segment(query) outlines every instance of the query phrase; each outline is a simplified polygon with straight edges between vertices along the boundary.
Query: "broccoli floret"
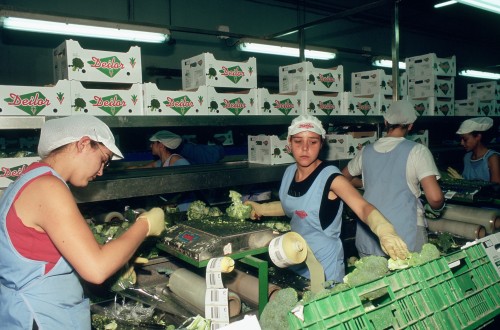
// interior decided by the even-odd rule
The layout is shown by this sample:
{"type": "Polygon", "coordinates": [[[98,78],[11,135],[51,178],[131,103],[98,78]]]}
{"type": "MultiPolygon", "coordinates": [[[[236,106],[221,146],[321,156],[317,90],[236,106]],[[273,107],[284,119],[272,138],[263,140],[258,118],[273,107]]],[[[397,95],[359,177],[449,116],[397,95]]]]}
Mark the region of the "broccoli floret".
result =
{"type": "Polygon", "coordinates": [[[260,317],[259,322],[262,330],[280,330],[289,328],[287,317],[288,312],[292,310],[298,302],[298,296],[296,291],[292,288],[284,288],[276,293],[273,298],[265,307],[260,317]]]}
{"type": "Polygon", "coordinates": [[[208,215],[211,217],[219,217],[223,215],[223,212],[217,207],[211,207],[210,206],[208,215]]]}
{"type": "Polygon", "coordinates": [[[422,251],[419,253],[412,253],[410,258],[409,259],[409,265],[412,266],[417,266],[425,263],[431,261],[440,257],[440,252],[436,246],[430,243],[427,243],[422,246],[422,251]]]}
{"type": "Polygon", "coordinates": [[[252,209],[253,208],[249,205],[245,205],[243,204],[241,199],[242,195],[236,191],[230,190],[229,195],[230,198],[232,202],[230,206],[226,209],[226,212],[229,217],[234,218],[241,220],[244,220],[250,218],[252,209]]]}
{"type": "Polygon", "coordinates": [[[187,216],[188,220],[197,220],[205,218],[209,213],[209,209],[204,202],[200,200],[197,200],[192,202],[189,206],[187,210],[187,216]]]}
{"type": "Polygon", "coordinates": [[[387,259],[383,257],[379,256],[368,256],[360,259],[354,263],[355,269],[344,277],[343,281],[351,287],[354,287],[366,283],[384,276],[389,272],[387,259]]]}

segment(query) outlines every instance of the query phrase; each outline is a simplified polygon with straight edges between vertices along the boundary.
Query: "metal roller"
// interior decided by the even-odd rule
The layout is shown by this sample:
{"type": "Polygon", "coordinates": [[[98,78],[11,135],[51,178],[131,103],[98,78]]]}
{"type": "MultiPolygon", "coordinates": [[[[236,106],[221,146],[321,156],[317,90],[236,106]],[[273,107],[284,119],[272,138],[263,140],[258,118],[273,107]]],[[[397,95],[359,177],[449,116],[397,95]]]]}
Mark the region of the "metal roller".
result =
{"type": "Polygon", "coordinates": [[[113,222],[118,221],[124,221],[125,219],[124,215],[122,213],[114,211],[110,212],[99,214],[93,217],[98,223],[105,223],[113,221],[113,222]]]}
{"type": "MultiPolygon", "coordinates": [[[[259,281],[257,277],[248,274],[239,270],[234,270],[232,273],[224,275],[224,282],[228,289],[232,290],[240,296],[243,300],[248,302],[256,306],[258,305],[259,299],[258,289],[259,287],[259,281]]],[[[272,300],[273,295],[282,288],[274,284],[268,284],[268,299],[272,300]]]]}
{"type": "Polygon", "coordinates": [[[442,218],[450,220],[458,221],[467,223],[480,225],[484,227],[487,234],[491,234],[496,230],[500,228],[500,210],[494,209],[489,209],[473,207],[451,204],[447,204],[447,205],[442,215],[442,218]]]}
{"type": "Polygon", "coordinates": [[[486,236],[486,232],[485,227],[481,225],[463,222],[445,219],[441,219],[434,221],[428,221],[428,227],[430,231],[437,232],[447,232],[451,234],[466,238],[467,239],[474,240],[486,236]]]}

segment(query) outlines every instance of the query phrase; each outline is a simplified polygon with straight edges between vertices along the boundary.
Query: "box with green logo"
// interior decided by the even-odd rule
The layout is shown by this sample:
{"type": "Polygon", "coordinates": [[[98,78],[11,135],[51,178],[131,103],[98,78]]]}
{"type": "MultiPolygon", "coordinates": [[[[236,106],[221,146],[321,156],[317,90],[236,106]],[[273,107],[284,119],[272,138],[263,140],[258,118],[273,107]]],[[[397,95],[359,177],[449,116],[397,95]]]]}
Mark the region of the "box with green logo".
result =
{"type": "Polygon", "coordinates": [[[251,57],[245,62],[240,62],[220,60],[216,60],[212,53],[204,53],[181,61],[182,75],[182,88],[185,90],[192,90],[204,85],[206,86],[245,89],[257,88],[257,65],[255,57],[251,57]]]}
{"type": "Polygon", "coordinates": [[[281,139],[275,135],[248,135],[248,162],[270,165],[292,163],[295,161],[288,143],[287,139],[281,139]]]}
{"type": "Polygon", "coordinates": [[[344,92],[344,74],[342,65],[332,68],[315,68],[311,62],[306,61],[300,63],[279,67],[279,93],[286,93],[304,90],[327,92],[344,92]]]}
{"type": "Polygon", "coordinates": [[[406,66],[406,70],[409,79],[419,78],[426,77],[433,75],[438,76],[449,76],[453,77],[456,76],[456,57],[455,55],[448,57],[439,58],[435,53],[430,53],[428,54],[411,57],[405,59],[406,66]]]}
{"type": "Polygon", "coordinates": [[[342,101],[342,93],[328,93],[318,94],[312,91],[305,91],[305,108],[306,114],[317,116],[324,116],[343,115],[348,114],[343,112],[342,101]]]}
{"type": "Polygon", "coordinates": [[[271,94],[267,88],[260,88],[256,90],[258,95],[257,97],[258,103],[257,105],[258,115],[281,115],[297,116],[304,113],[305,91],[300,91],[289,93],[271,94]]]}
{"type": "Polygon", "coordinates": [[[151,116],[187,116],[208,115],[208,109],[206,105],[207,99],[207,90],[206,86],[201,86],[196,90],[191,91],[179,90],[175,91],[169,90],[160,90],[155,83],[144,83],[143,85],[144,107],[143,105],[144,115],[151,116]]]}
{"type": "Polygon", "coordinates": [[[17,158],[0,158],[0,189],[6,188],[9,184],[17,179],[26,169],[31,163],[41,160],[39,157],[19,157],[17,158]]]}
{"type": "Polygon", "coordinates": [[[54,86],[22,86],[0,85],[0,116],[11,115],[20,116],[66,116],[71,114],[70,82],[67,80],[61,80],[54,86]]]}
{"type": "Polygon", "coordinates": [[[324,147],[325,159],[329,160],[348,159],[354,158],[362,149],[366,144],[374,143],[377,139],[377,131],[368,131],[366,132],[349,132],[345,134],[327,134],[325,138],[325,145],[324,147]]]}
{"type": "Polygon", "coordinates": [[[493,100],[500,101],[500,82],[492,81],[488,81],[484,82],[470,84],[467,84],[467,98],[477,98],[482,101],[493,100]]]}
{"type": "Polygon", "coordinates": [[[351,88],[354,96],[358,96],[369,95],[373,94],[380,93],[384,95],[393,95],[393,90],[392,75],[386,74],[384,70],[378,69],[374,70],[359,72],[351,73],[351,88]]]}
{"type": "Polygon", "coordinates": [[[207,101],[204,106],[208,109],[208,115],[222,115],[235,116],[256,115],[258,114],[257,107],[257,89],[251,89],[230,93],[220,93],[213,87],[207,87],[207,101]]]}
{"type": "Polygon", "coordinates": [[[86,49],[82,48],[78,42],[70,39],[65,41],[53,50],[53,70],[55,82],[62,79],[90,82],[127,83],[142,83],[141,49],[137,46],[131,46],[128,52],[121,52],[86,49]]]}
{"type": "Polygon", "coordinates": [[[412,98],[433,97],[431,96],[442,97],[454,97],[455,79],[454,77],[447,77],[430,76],[417,79],[409,79],[408,84],[408,96],[412,98]]]}
{"type": "Polygon", "coordinates": [[[385,102],[385,97],[380,94],[375,94],[363,96],[354,96],[352,92],[342,92],[342,101],[343,111],[342,113],[347,115],[368,116],[381,115],[381,107],[384,99],[385,102]]]}
{"type": "Polygon", "coordinates": [[[449,116],[453,117],[455,114],[455,98],[435,97],[428,97],[427,99],[429,102],[429,108],[430,110],[428,115],[433,116],[449,116]]]}
{"type": "Polygon", "coordinates": [[[142,84],[133,84],[127,89],[97,89],[85,88],[80,81],[70,81],[71,93],[71,114],[90,114],[96,116],[132,116],[143,115],[142,84]]]}

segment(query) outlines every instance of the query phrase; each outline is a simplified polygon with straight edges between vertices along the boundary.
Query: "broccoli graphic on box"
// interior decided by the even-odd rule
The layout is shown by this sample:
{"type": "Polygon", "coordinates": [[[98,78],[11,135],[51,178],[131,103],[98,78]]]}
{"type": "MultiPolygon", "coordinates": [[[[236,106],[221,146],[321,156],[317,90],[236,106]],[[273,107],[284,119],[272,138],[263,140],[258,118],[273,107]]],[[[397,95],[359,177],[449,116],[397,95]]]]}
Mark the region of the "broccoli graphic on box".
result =
{"type": "Polygon", "coordinates": [[[209,111],[211,112],[213,111],[218,112],[218,105],[216,101],[212,101],[210,102],[209,111]]]}
{"type": "Polygon", "coordinates": [[[208,75],[207,73],[209,79],[214,78],[216,81],[217,79],[217,72],[215,68],[209,68],[208,73],[208,75]]]}
{"type": "Polygon", "coordinates": [[[271,112],[271,105],[267,100],[266,102],[265,100],[264,105],[262,109],[264,110],[264,114],[266,112],[271,112]]]}
{"type": "Polygon", "coordinates": [[[84,99],[80,98],[76,98],[73,106],[71,106],[75,108],[75,111],[79,111],[86,108],[86,103],[84,99]]]}
{"type": "Polygon", "coordinates": [[[72,65],[69,65],[70,68],[71,66],[73,71],[79,70],[83,70],[84,66],[84,62],[79,58],[73,58],[72,61],[72,65]]]}
{"type": "Polygon", "coordinates": [[[147,107],[152,109],[150,110],[153,111],[153,112],[160,109],[161,105],[159,101],[156,99],[152,99],[149,106],[147,107]]]}

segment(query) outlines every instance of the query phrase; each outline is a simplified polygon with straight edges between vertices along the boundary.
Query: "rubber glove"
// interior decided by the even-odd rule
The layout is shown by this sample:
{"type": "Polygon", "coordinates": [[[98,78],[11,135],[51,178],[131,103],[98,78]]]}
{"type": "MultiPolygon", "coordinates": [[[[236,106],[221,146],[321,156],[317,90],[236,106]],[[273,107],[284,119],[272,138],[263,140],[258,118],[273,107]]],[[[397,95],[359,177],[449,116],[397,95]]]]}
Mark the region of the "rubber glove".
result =
{"type": "Polygon", "coordinates": [[[124,272],[120,275],[116,282],[112,285],[111,289],[116,292],[121,291],[133,286],[136,282],[137,280],[137,276],[133,266],[128,266],[124,272]]]}
{"type": "Polygon", "coordinates": [[[251,201],[247,201],[243,203],[252,207],[251,215],[251,219],[255,220],[256,219],[260,219],[261,216],[281,216],[285,215],[285,214],[280,201],[277,201],[265,203],[259,203],[251,201]]]}
{"type": "Polygon", "coordinates": [[[139,215],[136,221],[142,220],[146,220],[148,223],[148,231],[147,236],[159,236],[165,229],[165,215],[163,210],[159,207],[155,207],[150,210],[139,215]]]}
{"type": "Polygon", "coordinates": [[[463,179],[463,176],[457,171],[453,168],[452,167],[448,167],[447,170],[448,173],[451,178],[456,179],[463,179]]]}
{"type": "Polygon", "coordinates": [[[365,221],[374,234],[376,234],[379,239],[382,250],[387,254],[394,260],[398,259],[406,259],[409,253],[406,243],[398,236],[393,226],[379,211],[375,209],[368,216],[367,220],[365,221]]]}
{"type": "Polygon", "coordinates": [[[431,207],[430,204],[426,203],[424,206],[425,217],[429,219],[433,220],[441,218],[443,210],[444,210],[445,206],[444,202],[443,205],[440,209],[438,209],[436,210],[431,207]]]}

